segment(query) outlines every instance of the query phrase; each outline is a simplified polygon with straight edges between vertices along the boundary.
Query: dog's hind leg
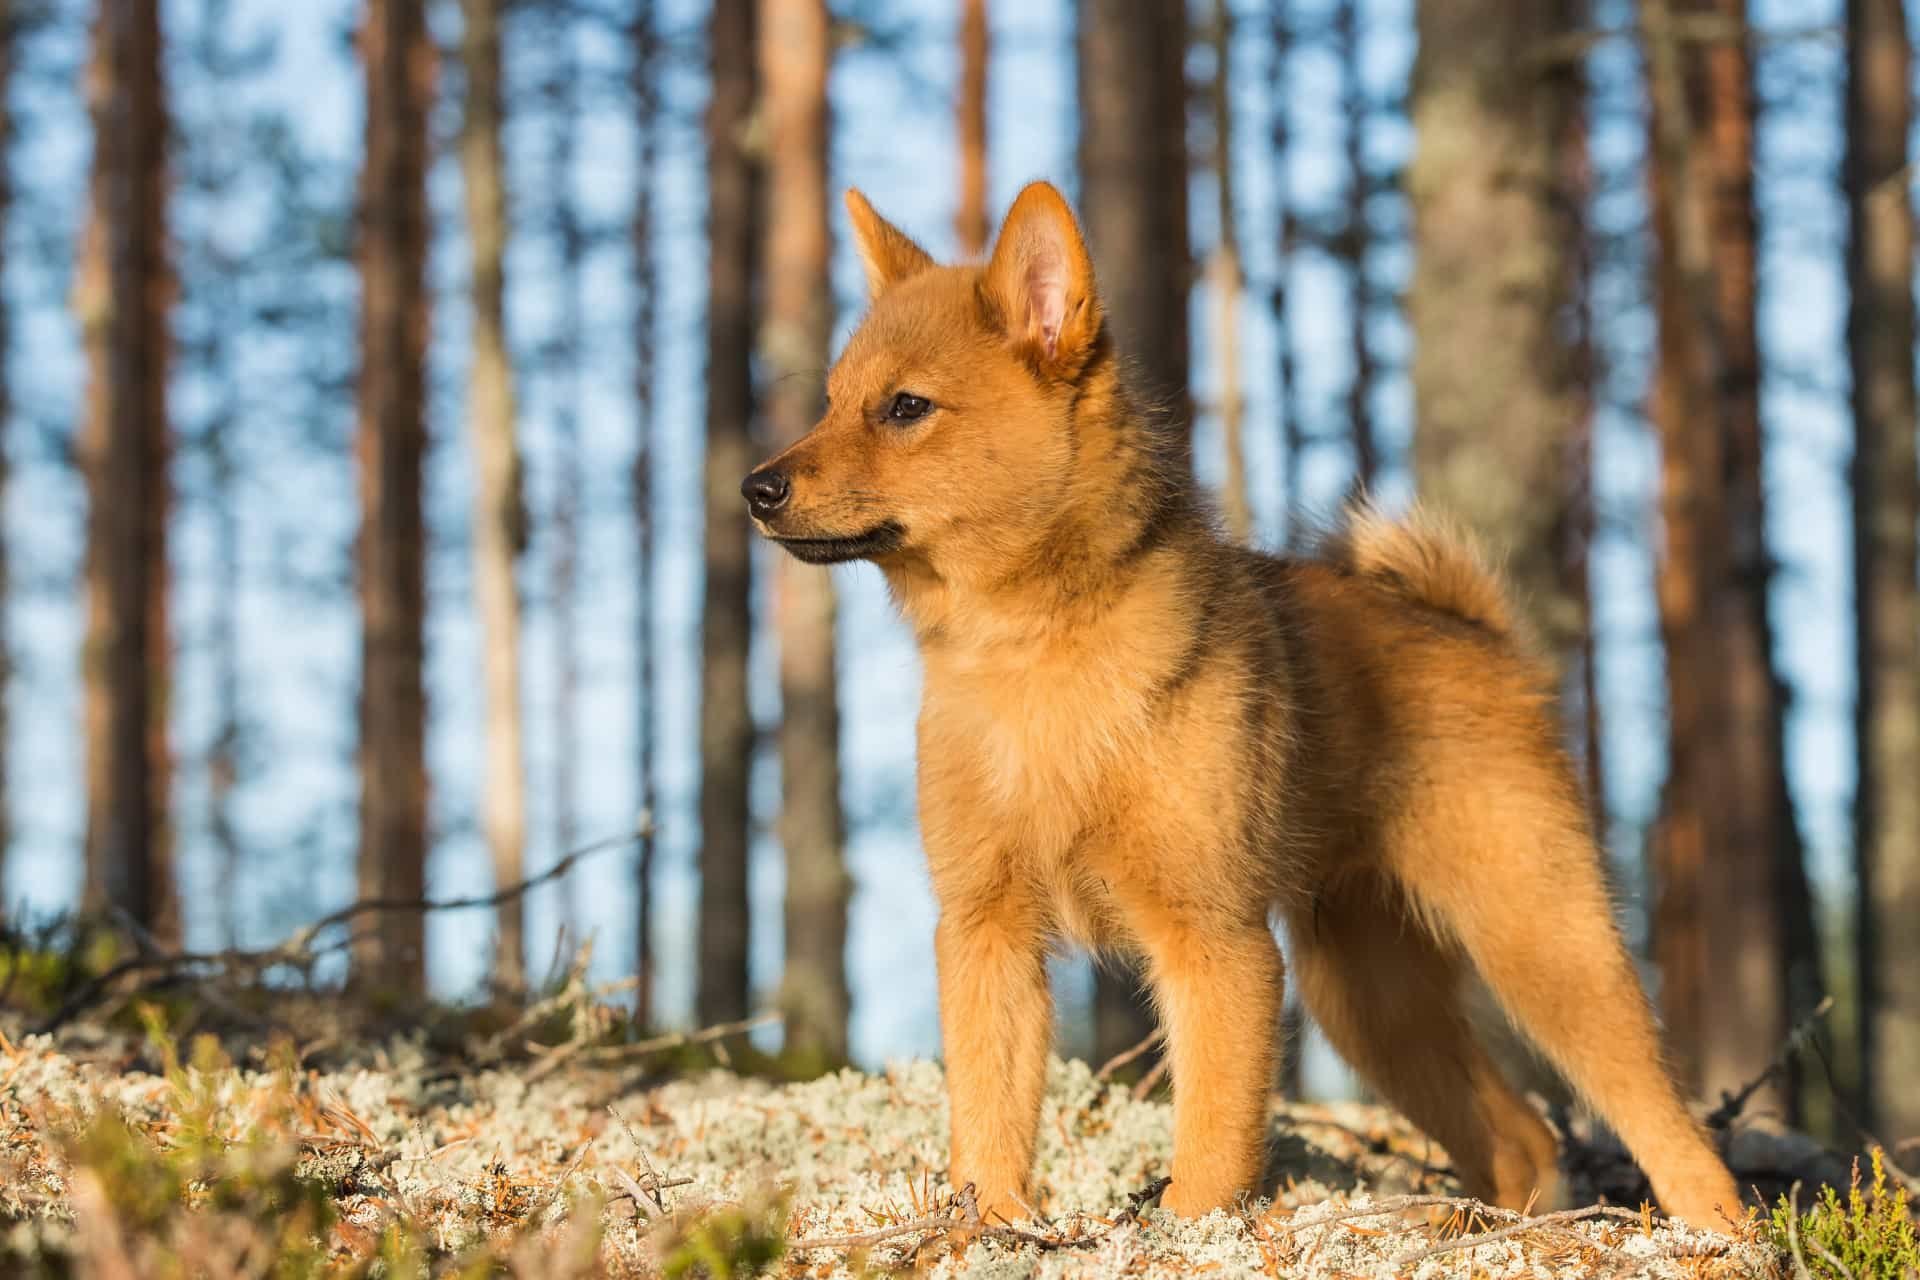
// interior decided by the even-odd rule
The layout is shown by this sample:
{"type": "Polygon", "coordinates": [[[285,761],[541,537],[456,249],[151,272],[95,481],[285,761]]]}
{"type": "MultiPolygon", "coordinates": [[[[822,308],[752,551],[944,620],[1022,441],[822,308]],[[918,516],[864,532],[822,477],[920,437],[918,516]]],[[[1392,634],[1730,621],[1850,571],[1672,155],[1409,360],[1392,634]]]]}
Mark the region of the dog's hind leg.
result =
{"type": "Polygon", "coordinates": [[[1289,918],[1295,972],[1305,1004],[1333,1045],[1366,1082],[1446,1149],[1468,1194],[1509,1207],[1553,1207],[1559,1190],[1554,1137],[1539,1116],[1505,1081],[1472,1032],[1462,1000],[1460,956],[1437,942],[1409,916],[1398,891],[1371,875],[1346,876],[1319,894],[1311,909],[1289,918]]]}
{"type": "Polygon", "coordinates": [[[1648,1175],[1663,1208],[1697,1226],[1722,1230],[1741,1211],[1735,1185],[1663,1067],[1656,1024],[1612,915],[1595,849],[1567,787],[1508,770],[1498,793],[1463,778],[1424,797],[1412,795],[1402,810],[1404,830],[1383,852],[1419,916],[1438,934],[1457,940],[1510,1016],[1621,1137],[1648,1175]]]}

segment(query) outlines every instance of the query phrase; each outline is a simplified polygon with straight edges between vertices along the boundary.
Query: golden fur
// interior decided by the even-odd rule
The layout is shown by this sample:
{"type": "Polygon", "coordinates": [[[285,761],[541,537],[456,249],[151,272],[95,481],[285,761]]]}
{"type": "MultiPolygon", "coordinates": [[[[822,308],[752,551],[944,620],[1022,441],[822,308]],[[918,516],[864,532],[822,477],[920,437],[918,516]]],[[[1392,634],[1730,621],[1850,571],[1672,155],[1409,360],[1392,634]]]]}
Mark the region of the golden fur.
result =
{"type": "Polygon", "coordinates": [[[1512,1207],[1557,1194],[1556,1145],[1546,1125],[1500,1076],[1469,1026],[1458,989],[1469,967],[1640,1158],[1665,1208],[1702,1226],[1739,1211],[1733,1183],[1661,1067],[1656,1028],[1613,920],[1577,786],[1561,747],[1543,669],[1523,654],[1501,585],[1462,542],[1425,518],[1398,523],[1361,511],[1312,558],[1278,558],[1225,542],[1205,514],[1174,442],[1128,395],[1073,214],[1048,184],[1021,193],[986,265],[939,266],[852,191],[847,198],[874,302],[829,378],[830,407],[814,431],[755,473],[779,478],[779,503],[754,507],[760,530],[810,562],[873,558],[917,637],[926,672],[918,733],[920,823],[941,913],[936,945],[951,1103],[953,1185],[976,1184],[983,1206],[1013,1217],[1027,1190],[1052,1024],[1044,957],[1059,939],[1143,955],[1171,1054],[1176,1134],[1168,1207],[1187,1216],[1230,1204],[1260,1176],[1284,976],[1271,921],[1285,922],[1304,1003],[1361,1076],[1445,1146],[1469,1192],[1512,1207]]]}

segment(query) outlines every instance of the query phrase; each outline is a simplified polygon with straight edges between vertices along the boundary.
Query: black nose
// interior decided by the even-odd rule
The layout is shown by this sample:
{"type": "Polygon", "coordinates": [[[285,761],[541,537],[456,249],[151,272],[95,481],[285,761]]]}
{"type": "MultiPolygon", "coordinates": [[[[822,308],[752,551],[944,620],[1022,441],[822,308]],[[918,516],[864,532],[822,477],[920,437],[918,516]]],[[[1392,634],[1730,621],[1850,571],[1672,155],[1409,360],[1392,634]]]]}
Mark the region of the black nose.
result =
{"type": "Polygon", "coordinates": [[[742,483],[741,492],[754,516],[764,518],[776,511],[786,503],[790,495],[790,485],[786,476],[778,471],[758,470],[749,474],[742,483]]]}

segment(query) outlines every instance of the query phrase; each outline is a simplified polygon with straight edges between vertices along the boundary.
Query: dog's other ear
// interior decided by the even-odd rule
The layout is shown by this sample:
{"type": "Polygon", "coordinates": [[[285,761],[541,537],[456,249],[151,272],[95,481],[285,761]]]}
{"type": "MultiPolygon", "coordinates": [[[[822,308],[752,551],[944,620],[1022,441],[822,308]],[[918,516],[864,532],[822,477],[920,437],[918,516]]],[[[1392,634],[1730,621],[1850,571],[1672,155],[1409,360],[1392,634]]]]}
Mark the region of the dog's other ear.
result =
{"type": "Polygon", "coordinates": [[[1091,352],[1100,327],[1101,316],[1090,257],[1073,214],[1063,196],[1053,185],[1043,181],[1028,184],[1015,200],[1003,223],[984,277],[986,291],[999,312],[1009,337],[1040,367],[1071,377],[1077,374],[1091,352]]]}
{"type": "Polygon", "coordinates": [[[866,273],[870,300],[876,298],[891,285],[934,266],[932,258],[904,233],[880,215],[858,189],[848,188],[843,199],[851,218],[856,247],[866,273]]]}

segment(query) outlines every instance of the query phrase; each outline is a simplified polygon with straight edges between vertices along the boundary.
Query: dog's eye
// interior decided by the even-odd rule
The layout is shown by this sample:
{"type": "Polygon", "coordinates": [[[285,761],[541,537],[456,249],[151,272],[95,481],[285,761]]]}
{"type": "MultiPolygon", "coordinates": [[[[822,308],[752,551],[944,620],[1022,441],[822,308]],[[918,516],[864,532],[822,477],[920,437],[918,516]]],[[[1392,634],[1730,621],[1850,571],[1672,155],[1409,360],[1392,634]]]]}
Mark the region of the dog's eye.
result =
{"type": "Polygon", "coordinates": [[[923,417],[934,407],[928,399],[910,393],[902,392],[895,396],[888,410],[887,416],[890,420],[901,421],[913,421],[923,417]]]}

